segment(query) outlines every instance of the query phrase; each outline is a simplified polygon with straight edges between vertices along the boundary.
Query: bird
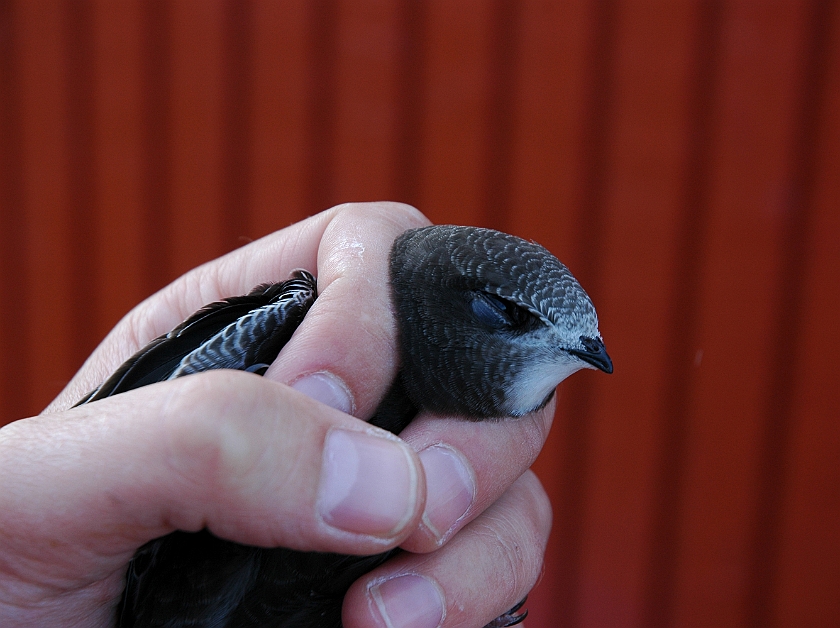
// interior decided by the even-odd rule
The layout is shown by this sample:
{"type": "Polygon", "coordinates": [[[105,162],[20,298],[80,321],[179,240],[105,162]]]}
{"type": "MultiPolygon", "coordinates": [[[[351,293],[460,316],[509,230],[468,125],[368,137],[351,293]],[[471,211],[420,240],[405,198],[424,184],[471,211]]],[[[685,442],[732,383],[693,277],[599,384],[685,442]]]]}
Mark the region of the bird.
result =
{"type": "MultiPolygon", "coordinates": [[[[497,230],[453,225],[435,225],[407,230],[395,239],[389,255],[390,297],[397,324],[399,371],[369,423],[398,434],[420,410],[477,421],[520,417],[546,406],[560,381],[584,367],[612,373],[614,367],[602,341],[594,304],[567,267],[541,245],[497,230]]],[[[140,547],[128,566],[124,594],[118,610],[119,628],[302,627],[341,628],[341,602],[351,583],[402,550],[396,549],[371,556],[353,556],[241,545],[201,532],[176,531],[140,547]]],[[[307,270],[297,269],[286,281],[262,284],[246,295],[227,298],[203,307],[170,332],[155,339],[119,367],[103,384],[80,400],[77,406],[153,383],[217,368],[239,369],[261,375],[282,349],[317,298],[317,278],[307,270]]],[[[523,601],[484,628],[511,626],[524,620],[523,601]]]]}

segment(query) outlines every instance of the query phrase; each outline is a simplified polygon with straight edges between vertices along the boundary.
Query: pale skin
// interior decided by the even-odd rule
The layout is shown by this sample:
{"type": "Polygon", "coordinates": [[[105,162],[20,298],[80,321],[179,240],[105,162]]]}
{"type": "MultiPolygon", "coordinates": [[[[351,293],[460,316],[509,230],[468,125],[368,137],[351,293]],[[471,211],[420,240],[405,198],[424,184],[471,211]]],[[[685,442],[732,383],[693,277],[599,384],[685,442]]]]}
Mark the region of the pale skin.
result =
{"type": "Polygon", "coordinates": [[[386,627],[385,612],[393,626],[480,627],[522,599],[538,580],[551,521],[549,499],[529,468],[545,441],[555,404],[520,419],[476,423],[457,418],[421,415],[397,438],[358,420],[370,417],[396,372],[398,358],[387,284],[387,255],[393,240],[401,231],[429,223],[416,209],[393,203],[366,203],[335,207],[193,270],[135,308],[110,333],[68,385],[41,415],[16,422],[0,430],[0,621],[3,626],[113,626],[128,561],[143,543],[178,529],[194,531],[206,527],[219,536],[243,543],[355,554],[377,553],[396,546],[409,550],[357,581],[344,599],[343,618],[345,628],[386,627]],[[213,371],[149,386],[76,408],[70,407],[149,340],[169,330],[206,303],[247,292],[262,282],[284,280],[296,267],[317,271],[320,296],[309,315],[264,377],[233,371],[213,371]],[[325,448],[333,433],[358,438],[384,453],[365,459],[372,476],[353,491],[378,481],[370,501],[400,480],[399,497],[382,505],[389,512],[369,520],[357,512],[350,523],[341,509],[326,511],[325,448]]]}

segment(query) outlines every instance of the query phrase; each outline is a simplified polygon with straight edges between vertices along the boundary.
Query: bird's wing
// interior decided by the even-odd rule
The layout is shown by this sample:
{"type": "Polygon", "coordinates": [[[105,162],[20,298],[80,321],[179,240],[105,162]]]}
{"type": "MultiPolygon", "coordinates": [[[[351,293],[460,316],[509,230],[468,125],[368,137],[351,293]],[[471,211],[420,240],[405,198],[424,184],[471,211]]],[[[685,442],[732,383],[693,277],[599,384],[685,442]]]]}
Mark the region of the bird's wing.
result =
{"type": "Polygon", "coordinates": [[[260,554],[250,547],[224,541],[215,537],[205,529],[196,533],[175,532],[147,543],[133,557],[127,570],[125,591],[119,612],[119,628],[133,628],[137,626],[157,626],[169,628],[181,628],[226,625],[219,619],[229,617],[239,605],[246,592],[252,588],[260,567],[260,554]],[[157,561],[163,561],[164,569],[155,569],[157,561]]]}
{"type": "MultiPolygon", "coordinates": [[[[260,285],[247,295],[230,298],[205,306],[169,333],[154,340],[128,360],[100,387],[80,401],[79,405],[170,378],[213,368],[236,368],[245,370],[272,362],[294,332],[317,297],[316,280],[312,274],[298,270],[285,282],[260,285]]],[[[259,556],[252,548],[222,541],[206,531],[193,534],[177,532],[149,542],[138,551],[128,567],[124,595],[120,608],[120,627],[128,628],[137,623],[166,626],[199,626],[208,625],[209,618],[230,615],[256,576],[259,556]],[[168,561],[166,569],[154,569],[155,565],[164,554],[168,561]],[[171,565],[173,557],[185,559],[183,564],[171,565]],[[188,582],[182,581],[185,570],[192,574],[188,582]],[[201,604],[185,603],[185,599],[202,600],[201,604]],[[168,551],[170,545],[178,545],[179,552],[168,551]],[[161,578],[171,580],[161,584],[161,578]]]]}
{"type": "Polygon", "coordinates": [[[263,284],[247,295],[228,298],[205,306],[169,333],[155,339],[119,367],[100,387],[81,400],[77,406],[170,378],[176,370],[186,362],[188,366],[180,369],[177,376],[215,368],[232,368],[246,370],[256,365],[271,363],[298,326],[317,296],[315,278],[307,271],[295,271],[290,279],[281,283],[263,284]]]}

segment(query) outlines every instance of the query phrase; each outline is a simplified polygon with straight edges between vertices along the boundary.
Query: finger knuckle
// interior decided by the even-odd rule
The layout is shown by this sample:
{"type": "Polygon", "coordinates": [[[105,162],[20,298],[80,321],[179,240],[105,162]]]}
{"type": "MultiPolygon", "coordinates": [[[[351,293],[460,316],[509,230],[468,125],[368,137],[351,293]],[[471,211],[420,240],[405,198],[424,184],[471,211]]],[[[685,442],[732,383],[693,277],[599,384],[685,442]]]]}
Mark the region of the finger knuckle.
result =
{"type": "Polygon", "coordinates": [[[493,568],[490,577],[500,598],[507,600],[519,599],[532,588],[538,577],[542,566],[542,549],[545,545],[531,519],[517,516],[513,513],[505,513],[497,512],[490,516],[480,532],[490,553],[493,568]]]}
{"type": "Polygon", "coordinates": [[[375,219],[388,221],[401,225],[404,230],[410,225],[428,224],[428,220],[419,210],[412,206],[404,203],[387,201],[380,202],[352,203],[341,204],[335,207],[336,218],[345,219],[353,221],[375,219]]]}
{"type": "Polygon", "coordinates": [[[231,379],[240,374],[222,371],[186,376],[170,394],[165,411],[165,429],[167,434],[168,460],[172,469],[183,479],[212,494],[247,474],[260,457],[260,439],[254,439],[244,422],[238,419],[249,412],[242,406],[243,396],[231,383],[231,379]]]}

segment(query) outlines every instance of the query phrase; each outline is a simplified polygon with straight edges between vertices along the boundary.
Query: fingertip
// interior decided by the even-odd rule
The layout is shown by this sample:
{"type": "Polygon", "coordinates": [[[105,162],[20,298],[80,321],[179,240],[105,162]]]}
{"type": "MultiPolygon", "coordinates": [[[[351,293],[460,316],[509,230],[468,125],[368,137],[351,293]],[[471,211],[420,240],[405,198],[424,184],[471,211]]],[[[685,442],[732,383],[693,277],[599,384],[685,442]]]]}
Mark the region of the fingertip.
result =
{"type": "Polygon", "coordinates": [[[482,625],[503,614],[526,596],[540,576],[550,522],[547,518],[544,491],[530,471],[512,485],[507,492],[482,515],[463,529],[439,550],[428,554],[401,553],[354,583],[344,598],[343,617],[345,628],[367,626],[396,626],[482,625]],[[430,589],[437,589],[444,609],[441,617],[430,589]]]}
{"type": "Polygon", "coordinates": [[[372,578],[362,578],[354,583],[345,596],[342,611],[342,625],[346,628],[437,628],[443,625],[447,615],[446,595],[440,584],[433,577],[412,572],[406,572],[372,578]]]}
{"type": "Polygon", "coordinates": [[[439,584],[430,578],[414,574],[406,574],[375,583],[368,587],[367,594],[375,609],[387,626],[397,628],[437,628],[442,625],[446,615],[446,609],[444,593],[439,584]]]}
{"type": "Polygon", "coordinates": [[[426,504],[420,526],[401,546],[405,550],[413,552],[430,552],[440,547],[454,534],[465,519],[473,505],[477,491],[474,473],[467,460],[454,448],[440,443],[422,450],[419,454],[426,478],[427,489],[426,504]]]}
{"type": "Polygon", "coordinates": [[[388,541],[406,536],[415,526],[420,515],[425,498],[425,481],[419,461],[413,450],[396,438],[383,436],[378,429],[370,432],[334,428],[326,435],[317,504],[321,518],[329,525],[346,532],[371,536],[388,541]]]}
{"type": "Polygon", "coordinates": [[[291,387],[313,399],[346,414],[354,414],[355,408],[355,402],[348,386],[340,377],[326,371],[321,371],[302,376],[291,383],[291,387]]]}

